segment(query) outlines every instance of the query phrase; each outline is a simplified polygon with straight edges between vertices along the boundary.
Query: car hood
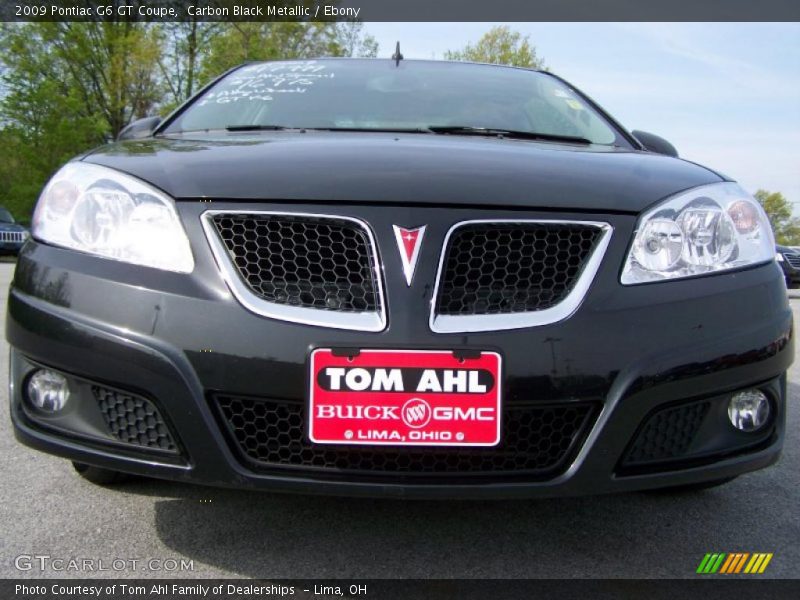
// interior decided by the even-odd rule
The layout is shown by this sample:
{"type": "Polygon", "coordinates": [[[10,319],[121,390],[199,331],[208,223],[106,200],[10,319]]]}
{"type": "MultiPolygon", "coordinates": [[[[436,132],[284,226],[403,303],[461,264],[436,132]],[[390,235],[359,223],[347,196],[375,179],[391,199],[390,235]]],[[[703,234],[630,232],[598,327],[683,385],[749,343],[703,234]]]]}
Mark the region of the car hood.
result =
{"type": "Polygon", "coordinates": [[[0,231],[12,232],[21,231],[26,231],[25,227],[16,223],[0,222],[0,231]]]}
{"type": "Polygon", "coordinates": [[[660,199],[682,190],[722,180],[718,174],[689,162],[655,154],[596,145],[584,146],[507,139],[442,135],[325,132],[306,132],[201,135],[137,140],[107,145],[82,158],[87,161],[111,167],[144,179],[177,199],[259,200],[474,205],[638,212],[660,199]]]}

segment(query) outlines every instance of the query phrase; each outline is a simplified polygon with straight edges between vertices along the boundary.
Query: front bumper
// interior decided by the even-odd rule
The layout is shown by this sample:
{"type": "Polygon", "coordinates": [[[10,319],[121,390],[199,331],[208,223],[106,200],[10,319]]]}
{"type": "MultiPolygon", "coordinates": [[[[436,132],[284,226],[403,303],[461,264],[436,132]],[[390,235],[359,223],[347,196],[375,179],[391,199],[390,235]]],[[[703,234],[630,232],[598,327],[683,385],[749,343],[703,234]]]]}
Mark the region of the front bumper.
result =
{"type": "MultiPolygon", "coordinates": [[[[407,288],[402,278],[387,278],[389,328],[379,333],[340,331],[273,320],[251,314],[240,306],[225,286],[200,230],[200,206],[180,205],[195,252],[196,270],[188,276],[119,264],[31,242],[22,252],[9,299],[7,336],[12,346],[11,415],[20,442],[76,461],[149,476],[213,485],[308,493],[418,497],[513,497],[594,494],[688,484],[729,477],[768,466],[777,460],[784,440],[785,373],[793,359],[792,318],[779,269],[774,263],[733,273],[683,281],[624,287],[617,282],[635,217],[614,216],[615,235],[592,287],[578,311],[565,321],[528,329],[470,334],[433,334],[427,324],[430,287],[407,288]],[[499,351],[505,359],[504,407],[526,404],[568,406],[590,403],[597,408],[577,448],[559,472],[531,479],[502,473],[479,476],[417,478],[383,472],[380,477],[351,476],[343,469],[257,469],[239,454],[211,401],[218,394],[280,399],[301,406],[305,401],[307,355],[319,347],[483,349],[499,351]],[[163,412],[176,438],[177,455],[160,454],[67,433],[46,424],[24,409],[21,388],[26,374],[37,364],[153,399],[163,412]],[[769,390],[777,414],[768,431],[754,442],[693,457],[629,470],[621,464],[633,440],[653,411],[682,402],[713,399],[754,385],[769,390]]],[[[430,253],[459,211],[448,210],[446,215],[429,214],[430,253]]],[[[382,210],[366,216],[376,230],[390,229],[390,219],[412,222],[419,219],[401,209],[388,216],[382,210]]],[[[416,279],[431,282],[436,265],[432,256],[421,256],[416,279]]],[[[379,236],[383,257],[397,253],[379,236]]],[[[719,431],[732,427],[720,419],[719,431]]]]}
{"type": "Polygon", "coordinates": [[[0,253],[5,254],[16,254],[20,252],[25,243],[23,240],[19,242],[0,242],[0,253]]]}

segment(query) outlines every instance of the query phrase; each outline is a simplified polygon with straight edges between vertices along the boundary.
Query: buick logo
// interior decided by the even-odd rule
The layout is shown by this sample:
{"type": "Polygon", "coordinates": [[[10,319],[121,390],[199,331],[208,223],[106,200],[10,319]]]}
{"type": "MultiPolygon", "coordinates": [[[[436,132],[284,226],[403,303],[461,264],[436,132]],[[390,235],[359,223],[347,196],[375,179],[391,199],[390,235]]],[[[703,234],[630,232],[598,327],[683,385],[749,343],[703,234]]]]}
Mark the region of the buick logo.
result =
{"type": "Polygon", "coordinates": [[[393,227],[399,251],[404,273],[408,286],[410,286],[412,281],[419,256],[419,252],[426,227],[422,226],[412,229],[403,228],[393,224],[393,227]]]}
{"type": "Polygon", "coordinates": [[[427,425],[431,419],[432,413],[431,407],[425,400],[418,398],[412,398],[405,403],[401,410],[401,416],[404,423],[409,427],[414,429],[418,429],[427,425]]]}

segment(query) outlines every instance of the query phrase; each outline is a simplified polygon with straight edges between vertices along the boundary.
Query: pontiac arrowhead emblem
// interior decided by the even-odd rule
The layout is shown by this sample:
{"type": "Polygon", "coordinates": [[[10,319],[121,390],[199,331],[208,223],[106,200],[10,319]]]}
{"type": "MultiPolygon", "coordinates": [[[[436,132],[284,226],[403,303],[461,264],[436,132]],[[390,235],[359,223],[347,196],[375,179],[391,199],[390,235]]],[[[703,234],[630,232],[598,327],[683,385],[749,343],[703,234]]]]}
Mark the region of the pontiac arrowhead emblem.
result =
{"type": "Polygon", "coordinates": [[[408,286],[411,285],[419,255],[419,252],[426,226],[422,226],[414,229],[408,229],[393,225],[393,228],[398,246],[405,276],[408,286]]]}

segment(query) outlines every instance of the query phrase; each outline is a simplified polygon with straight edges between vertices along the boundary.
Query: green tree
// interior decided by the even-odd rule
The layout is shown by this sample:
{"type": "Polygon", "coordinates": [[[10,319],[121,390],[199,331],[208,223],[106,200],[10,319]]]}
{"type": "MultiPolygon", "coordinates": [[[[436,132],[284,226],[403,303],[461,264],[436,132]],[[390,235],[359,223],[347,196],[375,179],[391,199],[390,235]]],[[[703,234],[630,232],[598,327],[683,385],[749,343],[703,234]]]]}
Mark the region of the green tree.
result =
{"type": "Polygon", "coordinates": [[[201,78],[204,83],[233,67],[247,61],[278,59],[295,59],[328,56],[376,56],[379,46],[372,36],[364,34],[362,23],[302,22],[274,22],[270,23],[236,22],[225,24],[224,28],[210,43],[208,52],[202,61],[201,78]]]}
{"type": "MultiPolygon", "coordinates": [[[[5,68],[4,81],[8,103],[19,106],[16,95],[24,96],[30,92],[32,80],[37,82],[34,87],[51,80],[64,96],[75,95],[83,101],[79,114],[97,116],[105,122],[108,136],[114,136],[134,118],[148,114],[157,106],[163,94],[158,77],[158,65],[161,49],[156,29],[145,24],[129,22],[82,22],[78,23],[31,23],[5,26],[0,41],[0,56],[5,68]]],[[[11,120],[19,120],[20,114],[14,114],[11,120]]],[[[62,113],[62,117],[72,117],[72,113],[62,113]]]]}
{"type": "Polygon", "coordinates": [[[336,25],[338,38],[342,56],[351,57],[355,57],[374,58],[378,56],[379,45],[376,39],[372,36],[364,33],[363,23],[357,22],[341,22],[336,25]]]}
{"type": "Polygon", "coordinates": [[[507,26],[498,26],[492,28],[486,33],[474,44],[467,44],[462,50],[446,51],[444,56],[448,60],[465,61],[498,64],[537,69],[545,69],[544,60],[538,56],[535,47],[529,42],[529,36],[524,36],[520,33],[512,30],[507,26]]]}
{"type": "Polygon", "coordinates": [[[110,135],[114,136],[133,119],[147,115],[153,111],[161,99],[163,94],[158,77],[158,65],[161,49],[156,29],[143,23],[125,22],[92,22],[88,23],[42,23],[49,47],[50,58],[62,62],[70,74],[70,82],[83,97],[89,110],[98,111],[107,123],[110,135]]]}
{"type": "Polygon", "coordinates": [[[195,18],[182,22],[165,23],[159,26],[158,40],[162,48],[158,61],[159,68],[166,92],[160,112],[165,114],[194,94],[198,89],[200,65],[207,53],[207,49],[214,39],[222,30],[224,24],[216,22],[203,22],[195,18]]]}
{"type": "Polygon", "coordinates": [[[28,220],[39,192],[50,175],[69,158],[113,137],[134,118],[152,112],[163,95],[157,76],[157,62],[160,50],[153,27],[138,23],[41,23],[7,24],[0,28],[0,54],[3,94],[0,104],[0,132],[3,143],[0,164],[0,181],[4,186],[4,202],[20,220],[28,220]]]}
{"type": "Polygon", "coordinates": [[[792,206],[781,193],[760,189],[753,195],[763,207],[768,217],[773,229],[777,243],[783,245],[791,246],[800,245],[800,219],[792,216],[792,206]]]}

